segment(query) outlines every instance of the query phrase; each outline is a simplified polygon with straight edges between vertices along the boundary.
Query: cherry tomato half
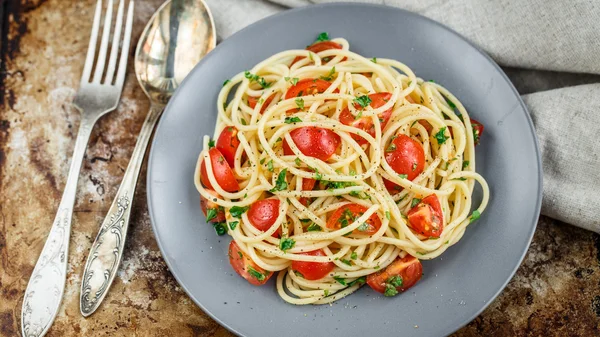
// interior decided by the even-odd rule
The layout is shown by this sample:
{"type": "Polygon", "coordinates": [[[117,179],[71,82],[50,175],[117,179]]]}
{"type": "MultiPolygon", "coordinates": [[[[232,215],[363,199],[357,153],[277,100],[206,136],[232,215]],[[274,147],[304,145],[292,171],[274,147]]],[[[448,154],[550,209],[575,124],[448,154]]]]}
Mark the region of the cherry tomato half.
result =
{"type": "Polygon", "coordinates": [[[409,210],[407,214],[410,227],[418,233],[431,237],[440,237],[442,232],[444,219],[443,214],[438,197],[434,193],[421,200],[416,206],[409,210]]]}
{"type": "MultiPolygon", "coordinates": [[[[292,269],[295,271],[300,273],[305,279],[310,280],[317,280],[322,278],[326,276],[335,268],[335,264],[332,262],[316,262],[296,261],[292,261],[292,269]]],[[[319,250],[312,251],[304,253],[300,253],[301,255],[318,256],[326,256],[323,250],[319,249],[319,250]]]]}
{"type": "Polygon", "coordinates": [[[403,259],[398,258],[384,269],[375,273],[371,274],[367,276],[367,284],[374,290],[387,296],[394,296],[400,292],[404,292],[418,282],[422,275],[422,265],[418,259],[407,254],[403,259]]]}
{"type": "MultiPolygon", "coordinates": [[[[318,53],[326,50],[335,49],[342,49],[342,45],[339,44],[331,41],[320,41],[322,42],[317,42],[312,45],[307,47],[306,50],[308,50],[314,53],[318,53]]],[[[304,56],[297,56],[293,61],[290,66],[301,60],[305,58],[304,56]]],[[[328,62],[329,61],[329,57],[323,59],[325,60],[323,61],[328,62]]],[[[347,59],[345,57],[342,61],[347,59]]]]}
{"type": "Polygon", "coordinates": [[[231,265],[236,272],[250,283],[254,285],[263,285],[273,276],[273,272],[266,271],[253,262],[250,257],[243,252],[235,241],[233,239],[229,246],[228,256],[231,265]]]}
{"type": "MultiPolygon", "coordinates": [[[[273,198],[269,199],[265,199],[254,202],[250,207],[247,214],[250,222],[254,227],[264,232],[268,230],[275,222],[279,214],[279,209],[280,203],[279,199],[273,198]]],[[[271,236],[276,237],[280,237],[281,231],[281,227],[271,236]]]]}
{"type": "MultiPolygon", "coordinates": [[[[423,148],[418,142],[405,135],[400,135],[395,138],[392,141],[385,150],[385,157],[387,162],[396,173],[400,175],[406,175],[406,179],[413,181],[423,170],[425,165],[425,157],[423,148]]],[[[397,185],[388,181],[387,187],[389,191],[395,191],[397,185]]]]}
{"type": "MultiPolygon", "coordinates": [[[[234,192],[239,190],[239,185],[235,177],[231,168],[220,151],[216,148],[209,149],[209,155],[211,162],[213,173],[217,182],[222,189],[228,192],[234,192]]],[[[205,163],[201,163],[201,181],[204,186],[211,189],[214,189],[210,183],[205,163]]]]}
{"type": "MultiPolygon", "coordinates": [[[[326,161],[334,154],[341,143],[341,137],[331,130],[317,127],[302,127],[292,130],[290,133],[291,137],[298,148],[304,155],[316,158],[321,160],[326,161]]],[[[284,140],[283,145],[284,155],[292,155],[294,154],[292,150],[289,146],[286,140],[284,140]]]]}
{"type": "Polygon", "coordinates": [[[235,159],[235,154],[240,144],[240,142],[237,136],[238,131],[235,127],[231,126],[226,126],[221,132],[218,139],[216,144],[216,148],[222,153],[230,167],[234,167],[235,159]]]}
{"type": "MultiPolygon", "coordinates": [[[[340,114],[339,120],[343,124],[355,127],[361,129],[375,138],[375,131],[373,122],[371,117],[363,117],[356,119],[351,113],[347,107],[340,114]]],[[[384,92],[367,95],[371,100],[370,106],[374,109],[381,107],[389,101],[392,96],[390,93],[384,92]]],[[[392,107],[378,115],[381,123],[381,129],[383,130],[390,118],[392,111],[392,107]]],[[[365,139],[355,134],[352,134],[352,138],[356,140],[358,144],[362,145],[368,143],[365,139]]],[[[354,106],[357,110],[361,108],[359,104],[355,103],[354,106]]]]}
{"type": "Polygon", "coordinates": [[[480,142],[480,137],[482,136],[484,129],[484,125],[479,122],[476,120],[471,118],[471,123],[473,131],[474,143],[477,146],[480,142]]]}
{"type": "Polygon", "coordinates": [[[285,96],[286,99],[302,96],[312,95],[322,93],[328,89],[331,84],[330,82],[320,79],[307,78],[301,80],[295,85],[289,88],[285,96]]]}
{"type": "MultiPolygon", "coordinates": [[[[217,214],[211,219],[206,221],[217,223],[225,221],[225,214],[224,210],[211,200],[201,196],[200,204],[203,214],[208,218],[208,210],[214,210],[210,213],[217,214]]],[[[220,196],[213,190],[208,189],[207,190],[208,193],[217,198],[220,196]]]]}
{"type": "MultiPolygon", "coordinates": [[[[263,114],[264,112],[274,99],[275,95],[274,94],[269,97],[266,100],[262,106],[260,112],[260,114],[263,114]]],[[[250,96],[248,98],[248,103],[249,107],[254,109],[256,106],[258,102],[259,98],[250,96]]]]}
{"type": "MultiPolygon", "coordinates": [[[[343,228],[353,223],[356,219],[366,212],[368,208],[359,204],[351,203],[352,204],[347,204],[335,210],[326,223],[327,228],[332,229],[338,229],[343,228]]],[[[362,224],[352,232],[355,234],[362,234],[371,235],[377,232],[381,226],[381,221],[378,215],[374,213],[368,218],[366,223],[362,224]]]]}
{"type": "MultiPolygon", "coordinates": [[[[301,190],[304,191],[312,191],[316,183],[316,180],[311,178],[303,178],[302,181],[302,185],[301,190]]],[[[310,200],[309,199],[311,198],[305,197],[301,197],[299,200],[300,203],[306,207],[308,206],[310,200]]]]}

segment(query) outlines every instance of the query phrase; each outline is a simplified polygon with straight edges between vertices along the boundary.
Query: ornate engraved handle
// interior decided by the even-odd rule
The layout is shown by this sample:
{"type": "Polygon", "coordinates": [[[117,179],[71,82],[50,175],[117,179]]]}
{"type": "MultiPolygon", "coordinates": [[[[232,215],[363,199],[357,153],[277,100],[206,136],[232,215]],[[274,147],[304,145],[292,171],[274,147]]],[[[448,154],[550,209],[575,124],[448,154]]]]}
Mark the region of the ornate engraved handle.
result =
{"type": "Polygon", "coordinates": [[[116,196],[90,250],[83,273],[80,297],[80,311],[84,317],[91,315],[98,307],[106,295],[111,284],[116,274],[122,255],[128,228],[132,202],[139,173],[147,146],[155,124],[163,110],[164,106],[152,105],[140,132],[135,148],[116,196]]]}
{"type": "Polygon", "coordinates": [[[72,214],[78,178],[86,147],[94,122],[82,118],[73,154],[67,181],[55,219],[45,244],[28,283],[23,302],[21,316],[22,335],[26,337],[39,337],[45,334],[55,319],[62,299],[65,285],[72,214]]]}

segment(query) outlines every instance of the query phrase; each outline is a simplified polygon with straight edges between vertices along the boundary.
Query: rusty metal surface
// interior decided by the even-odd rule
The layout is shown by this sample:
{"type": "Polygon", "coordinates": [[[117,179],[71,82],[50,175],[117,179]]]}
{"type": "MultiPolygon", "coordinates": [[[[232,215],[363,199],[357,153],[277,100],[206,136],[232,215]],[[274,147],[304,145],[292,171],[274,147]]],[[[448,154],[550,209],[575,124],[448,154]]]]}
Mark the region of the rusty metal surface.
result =
{"type": "MultiPolygon", "coordinates": [[[[2,60],[0,122],[0,336],[17,336],[20,330],[19,321],[23,293],[52,221],[65,181],[79,117],[70,104],[81,74],[90,30],[94,0],[0,0],[5,20],[2,26],[3,39],[0,48],[2,60]]],[[[57,319],[47,336],[168,336],[232,336],[197,308],[178,285],[163,262],[151,230],[147,211],[144,178],[138,186],[127,247],[122,265],[110,292],[98,312],[86,320],[79,314],[78,295],[83,264],[98,227],[117,189],[149,104],[137,85],[131,64],[120,108],[102,119],[94,130],[80,177],[70,249],[69,273],[64,300],[57,319]]],[[[516,276],[497,300],[475,320],[454,335],[461,336],[591,336],[600,334],[600,236],[542,217],[531,248],[516,276]]],[[[136,42],[145,22],[162,0],[138,1],[133,36],[136,42]]]]}

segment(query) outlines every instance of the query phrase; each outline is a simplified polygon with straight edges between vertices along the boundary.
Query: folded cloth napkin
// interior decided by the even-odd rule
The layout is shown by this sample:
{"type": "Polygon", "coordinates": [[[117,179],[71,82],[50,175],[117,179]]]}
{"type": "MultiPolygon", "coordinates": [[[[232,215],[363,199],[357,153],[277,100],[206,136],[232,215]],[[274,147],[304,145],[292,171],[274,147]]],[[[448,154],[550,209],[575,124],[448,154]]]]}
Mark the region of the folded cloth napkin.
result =
{"type": "MultiPolygon", "coordinates": [[[[600,27],[600,3],[595,0],[575,0],[567,2],[560,0],[508,0],[492,1],[470,0],[373,0],[367,1],[345,0],[351,2],[364,2],[390,5],[416,12],[447,25],[484,50],[502,66],[530,69],[577,73],[600,74],[600,44],[597,37],[600,27]]],[[[548,91],[530,93],[522,96],[534,121],[543,157],[544,179],[542,213],[546,215],[583,228],[600,233],[600,145],[594,142],[600,139],[600,83],[560,88],[548,91]]],[[[288,8],[335,1],[331,0],[206,0],[214,13],[219,38],[223,39],[254,21],[288,8]]],[[[556,87],[550,83],[542,87],[556,87]]],[[[551,76],[547,81],[555,81],[551,76]]]]}

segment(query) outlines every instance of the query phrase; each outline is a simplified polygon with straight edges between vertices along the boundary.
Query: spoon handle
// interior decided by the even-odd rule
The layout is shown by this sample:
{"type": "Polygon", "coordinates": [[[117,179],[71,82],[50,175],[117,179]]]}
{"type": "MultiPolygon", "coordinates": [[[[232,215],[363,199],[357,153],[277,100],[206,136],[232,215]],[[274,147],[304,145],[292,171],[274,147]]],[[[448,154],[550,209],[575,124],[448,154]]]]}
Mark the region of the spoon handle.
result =
{"type": "Polygon", "coordinates": [[[98,307],[106,295],[111,284],[116,274],[122,255],[130,219],[131,210],[135,189],[147,146],[155,125],[165,106],[152,104],[141,130],[129,163],[117,193],[110,207],[91,248],[84,268],[80,294],[80,312],[85,317],[91,315],[98,307]]]}

